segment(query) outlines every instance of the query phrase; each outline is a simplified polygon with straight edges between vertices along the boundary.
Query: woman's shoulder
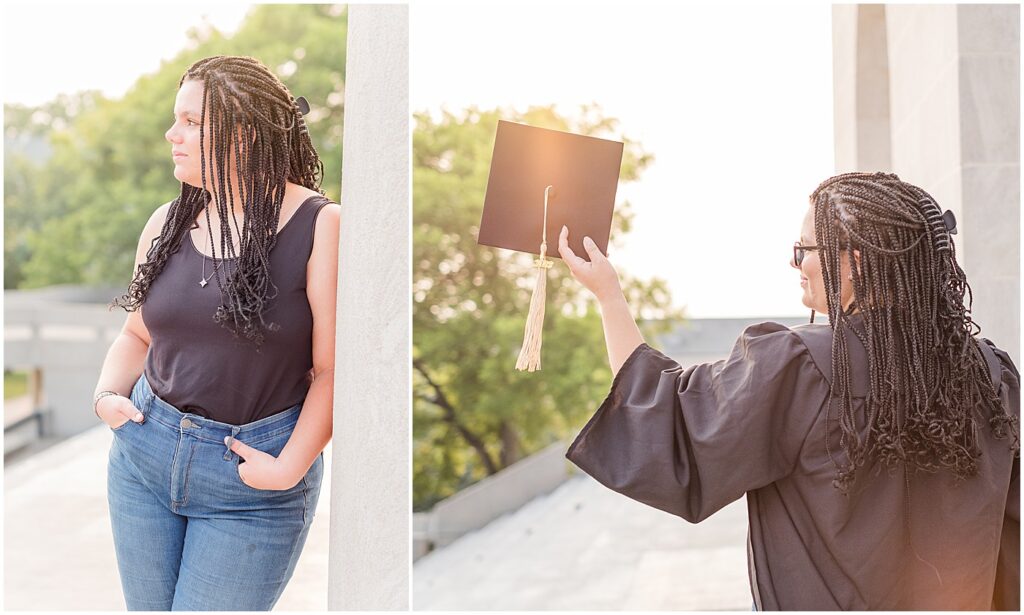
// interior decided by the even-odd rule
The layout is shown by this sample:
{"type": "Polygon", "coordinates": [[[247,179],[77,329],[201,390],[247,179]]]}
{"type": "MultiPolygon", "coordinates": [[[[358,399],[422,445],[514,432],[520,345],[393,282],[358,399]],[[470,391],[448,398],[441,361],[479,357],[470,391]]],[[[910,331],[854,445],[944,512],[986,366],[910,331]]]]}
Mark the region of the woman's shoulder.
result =
{"type": "Polygon", "coordinates": [[[809,349],[830,348],[831,346],[834,332],[830,325],[821,323],[817,324],[807,323],[793,326],[789,328],[792,334],[798,337],[809,349]]]}
{"type": "Polygon", "coordinates": [[[150,216],[150,223],[154,223],[161,227],[162,227],[169,213],[171,207],[175,200],[171,200],[157,207],[150,216]]]}
{"type": "Polygon", "coordinates": [[[318,241],[321,236],[328,235],[333,236],[333,240],[337,239],[338,228],[340,223],[340,219],[341,209],[340,205],[332,201],[328,197],[324,197],[317,205],[317,209],[315,213],[314,228],[314,241],[318,241]]]}
{"type": "Polygon", "coordinates": [[[743,343],[757,342],[765,346],[779,345],[818,346],[831,343],[831,329],[828,325],[816,324],[806,324],[790,326],[773,321],[765,321],[748,325],[742,332],[739,339],[743,343]]]}
{"type": "Polygon", "coordinates": [[[318,205],[327,202],[332,202],[330,198],[323,194],[320,190],[308,187],[292,182],[288,182],[286,190],[288,194],[288,198],[293,200],[292,202],[298,204],[302,204],[312,199],[318,205]]]}
{"type": "Polygon", "coordinates": [[[169,210],[174,201],[173,200],[165,203],[159,206],[152,212],[141,233],[140,240],[140,244],[144,244],[148,248],[152,240],[159,236],[169,214],[169,210]]]}
{"type": "Polygon", "coordinates": [[[989,367],[993,382],[997,387],[1003,382],[1013,387],[1019,389],[1020,376],[1017,368],[1009,354],[987,338],[976,337],[979,348],[989,367]]]}
{"type": "Polygon", "coordinates": [[[762,357],[768,357],[781,361],[792,361],[806,354],[806,344],[801,338],[796,329],[774,321],[766,321],[747,325],[737,339],[732,352],[733,356],[738,355],[758,360],[762,357]]]}
{"type": "MultiPolygon", "coordinates": [[[[835,330],[828,324],[808,324],[796,325],[790,328],[792,334],[796,336],[806,348],[811,359],[826,380],[831,383],[832,379],[832,361],[835,330]]],[[[859,324],[858,320],[849,327],[843,327],[851,372],[851,394],[856,397],[863,397],[868,394],[870,387],[868,368],[868,352],[856,329],[859,324]]]]}
{"type": "Polygon", "coordinates": [[[747,326],[738,337],[730,357],[734,360],[751,360],[755,362],[765,361],[776,364],[785,363],[788,369],[818,368],[821,372],[820,351],[830,346],[820,325],[801,325],[792,327],[773,321],[764,321],[747,326]]]}
{"type": "Polygon", "coordinates": [[[326,196],[321,196],[321,198],[314,202],[315,209],[313,215],[313,234],[308,261],[311,266],[330,266],[337,260],[338,246],[340,231],[340,215],[341,209],[339,204],[335,203],[326,196]]]}
{"type": "Polygon", "coordinates": [[[316,241],[318,236],[326,234],[334,234],[336,239],[337,226],[339,225],[341,206],[325,195],[311,191],[311,195],[317,195],[319,198],[312,200],[315,208],[314,219],[314,241],[316,241]]]}
{"type": "Polygon", "coordinates": [[[295,211],[294,215],[303,215],[308,220],[312,220],[312,240],[315,245],[321,235],[330,234],[330,228],[325,231],[325,227],[330,225],[333,217],[335,224],[340,211],[340,206],[318,190],[289,182],[288,189],[293,200],[295,211]],[[326,210],[328,215],[323,215],[326,210]]]}
{"type": "Polygon", "coordinates": [[[295,201],[306,206],[312,208],[315,226],[314,233],[320,232],[318,230],[321,225],[321,213],[325,210],[333,209],[335,217],[340,211],[340,206],[329,197],[319,191],[296,184],[293,188],[298,196],[295,201]]]}
{"type": "Polygon", "coordinates": [[[773,321],[764,321],[751,324],[745,327],[737,339],[737,346],[745,348],[755,348],[760,351],[767,352],[772,352],[779,348],[786,346],[795,346],[799,347],[804,343],[797,327],[792,327],[773,321]]]}

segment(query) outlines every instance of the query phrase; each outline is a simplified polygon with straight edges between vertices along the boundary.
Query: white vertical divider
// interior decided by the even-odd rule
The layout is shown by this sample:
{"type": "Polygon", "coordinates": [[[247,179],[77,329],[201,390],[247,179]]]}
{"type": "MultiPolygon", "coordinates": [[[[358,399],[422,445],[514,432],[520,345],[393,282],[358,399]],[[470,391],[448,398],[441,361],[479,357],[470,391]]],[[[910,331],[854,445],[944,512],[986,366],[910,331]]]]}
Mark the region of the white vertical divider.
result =
{"type": "Polygon", "coordinates": [[[407,610],[410,606],[410,333],[410,150],[408,6],[369,4],[348,6],[348,25],[335,379],[328,606],[332,610],[407,610]]]}

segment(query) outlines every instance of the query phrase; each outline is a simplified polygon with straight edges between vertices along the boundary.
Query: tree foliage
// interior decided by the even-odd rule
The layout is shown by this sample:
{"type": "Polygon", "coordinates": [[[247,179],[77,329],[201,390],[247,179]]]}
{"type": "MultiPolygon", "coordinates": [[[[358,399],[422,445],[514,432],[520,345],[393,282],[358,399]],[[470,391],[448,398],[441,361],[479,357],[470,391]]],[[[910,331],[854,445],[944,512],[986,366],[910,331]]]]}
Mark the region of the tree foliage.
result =
{"type": "Polygon", "coordinates": [[[230,39],[212,27],[191,29],[187,47],[153,73],[141,76],[123,97],[109,100],[97,92],[69,93],[38,107],[5,104],[5,259],[4,288],[31,288],[61,283],[123,285],[130,279],[139,232],[154,209],[178,196],[180,184],[174,178],[169,146],[163,135],[172,122],[174,100],[181,74],[196,60],[216,54],[255,56],[278,74],[295,96],[305,96],[312,107],[306,122],[325,167],[324,188],[331,199],[340,200],[343,95],[347,18],[343,5],[296,5],[256,5],[230,39]]]}
{"type": "MultiPolygon", "coordinates": [[[[437,119],[426,113],[416,114],[413,141],[413,287],[414,507],[420,510],[556,440],[567,437],[597,406],[611,381],[596,304],[572,278],[560,258],[548,273],[542,371],[530,373],[514,371],[536,272],[531,266],[532,256],[476,244],[496,126],[499,119],[625,141],[620,180],[634,182],[653,158],[640,145],[619,133],[616,119],[604,116],[597,106],[585,106],[572,119],[559,114],[552,105],[519,112],[504,109],[482,110],[473,107],[458,114],[445,111],[437,119]]],[[[624,287],[631,305],[647,320],[677,317],[663,280],[640,281],[624,276],[624,287]]],[[[612,231],[612,246],[629,230],[631,218],[628,202],[617,204],[612,231]]]]}

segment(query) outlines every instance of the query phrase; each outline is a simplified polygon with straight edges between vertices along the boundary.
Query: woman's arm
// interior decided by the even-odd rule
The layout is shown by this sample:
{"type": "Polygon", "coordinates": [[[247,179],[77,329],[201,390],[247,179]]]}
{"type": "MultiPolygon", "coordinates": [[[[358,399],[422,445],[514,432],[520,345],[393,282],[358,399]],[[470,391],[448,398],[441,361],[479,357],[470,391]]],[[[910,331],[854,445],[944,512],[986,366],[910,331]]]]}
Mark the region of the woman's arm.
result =
{"type": "Polygon", "coordinates": [[[297,422],[289,439],[281,453],[275,458],[238,440],[230,441],[230,448],[246,461],[239,468],[239,474],[245,483],[257,488],[270,489],[288,489],[297,484],[332,437],[333,423],[333,407],[336,297],[337,291],[340,205],[327,203],[319,212],[315,226],[312,253],[307,264],[307,296],[313,317],[312,352],[314,380],[310,386],[297,422]]]}
{"type": "Polygon", "coordinates": [[[644,340],[632,315],[621,288],[617,274],[608,260],[589,237],[584,237],[584,246],[590,258],[590,262],[576,255],[568,245],[568,229],[563,226],[559,239],[559,253],[568,266],[573,276],[595,295],[599,303],[610,364],[613,376],[617,374],[624,362],[644,340]]]}
{"type": "Polygon", "coordinates": [[[297,479],[305,474],[315,459],[331,439],[333,431],[333,406],[335,346],[340,214],[340,205],[329,203],[322,208],[317,218],[312,254],[307,267],[307,295],[313,316],[312,345],[314,380],[310,387],[294,431],[279,457],[297,479]]]}
{"type": "Polygon", "coordinates": [[[621,367],[606,398],[567,451],[567,458],[602,484],[636,500],[697,523],[743,495],[789,475],[796,468],[809,431],[823,414],[830,394],[828,381],[818,370],[800,336],[782,324],[768,322],[747,326],[725,360],[682,367],[679,363],[647,345],[640,346],[621,367]]]}
{"type": "MultiPolygon", "coordinates": [[[[105,357],[93,396],[93,400],[100,391],[112,391],[118,394],[103,397],[95,405],[95,413],[111,427],[117,427],[124,423],[124,417],[141,423],[144,417],[130,400],[131,390],[142,373],[149,346],[135,334],[129,332],[128,323],[110,346],[105,357]]],[[[138,315],[137,311],[128,316],[138,315]]]]}
{"type": "MultiPolygon", "coordinates": [[[[119,395],[103,397],[96,405],[96,413],[112,428],[124,423],[122,416],[138,422],[143,422],[143,416],[129,399],[134,384],[142,374],[151,339],[142,317],[141,308],[128,314],[121,331],[107,351],[95,389],[93,398],[101,391],[114,391],[119,395]]],[[[155,210],[147,222],[139,237],[133,272],[137,272],[140,264],[147,262],[146,256],[153,240],[159,235],[170,205],[164,204],[155,210]]]]}

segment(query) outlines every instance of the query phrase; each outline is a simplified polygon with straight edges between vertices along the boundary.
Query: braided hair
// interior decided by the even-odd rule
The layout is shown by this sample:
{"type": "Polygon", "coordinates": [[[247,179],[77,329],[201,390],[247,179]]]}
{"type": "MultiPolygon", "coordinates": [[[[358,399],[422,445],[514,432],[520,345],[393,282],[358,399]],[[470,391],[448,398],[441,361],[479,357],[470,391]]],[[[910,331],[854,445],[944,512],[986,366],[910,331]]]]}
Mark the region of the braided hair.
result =
{"type": "Polygon", "coordinates": [[[991,380],[988,367],[974,336],[982,330],[971,318],[972,295],[964,273],[956,261],[954,245],[934,199],[923,190],[887,173],[843,173],[821,183],[810,196],[827,300],[829,322],[833,329],[832,358],[833,381],[827,416],[831,418],[833,398],[839,400],[840,445],[845,451],[849,463],[837,464],[826,437],[826,449],[837,470],[833,485],[845,494],[853,482],[856,469],[876,454],[890,473],[902,462],[908,476],[917,469],[930,473],[946,467],[959,480],[977,474],[980,454],[978,420],[986,419],[996,438],[1012,437],[1010,448],[1019,456],[1019,420],[1006,411],[991,380]],[[870,393],[866,401],[867,429],[863,439],[855,421],[850,383],[850,367],[844,330],[851,330],[864,343],[869,359],[870,393]],[[854,301],[845,311],[840,304],[840,254],[845,252],[853,265],[855,249],[859,251],[859,266],[850,266],[854,301]],[[863,314],[864,333],[850,326],[849,318],[855,308],[863,314]]]}
{"type": "Polygon", "coordinates": [[[210,243],[214,245],[208,204],[214,200],[221,223],[221,249],[232,258],[235,252],[227,213],[235,197],[229,176],[230,152],[235,154],[235,170],[244,214],[240,251],[234,271],[222,282],[220,269],[215,269],[223,301],[212,317],[239,338],[240,333],[255,344],[258,353],[266,331],[277,331],[281,325],[264,321],[263,314],[266,304],[277,295],[277,288],[270,279],[269,254],[276,243],[278,223],[286,186],[289,181],[320,193],[324,167],[311,141],[299,104],[279,78],[255,58],[239,56],[214,56],[197,61],[188,68],[179,81],[179,89],[186,80],[197,80],[204,84],[200,124],[200,157],[202,188],[182,182],[179,196],[172,202],[159,236],[155,238],[125,293],[110,304],[132,312],[143,305],[151,285],[192,227],[198,214],[205,209],[210,243]],[[206,151],[204,129],[208,118],[211,151],[206,151]],[[213,170],[213,177],[207,177],[207,165],[213,170]]]}

